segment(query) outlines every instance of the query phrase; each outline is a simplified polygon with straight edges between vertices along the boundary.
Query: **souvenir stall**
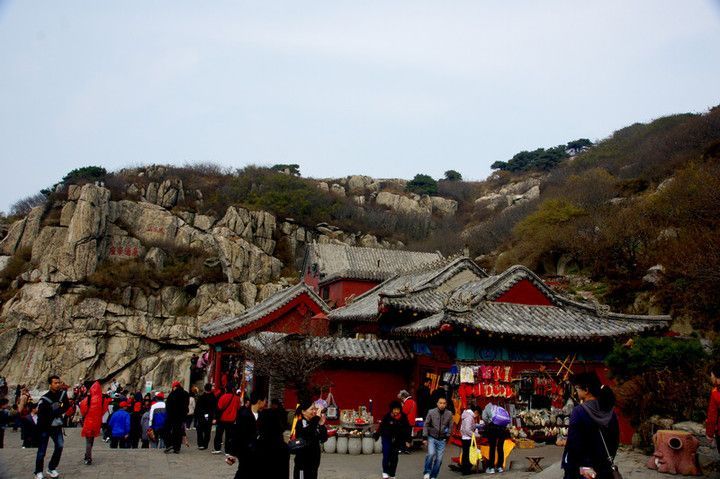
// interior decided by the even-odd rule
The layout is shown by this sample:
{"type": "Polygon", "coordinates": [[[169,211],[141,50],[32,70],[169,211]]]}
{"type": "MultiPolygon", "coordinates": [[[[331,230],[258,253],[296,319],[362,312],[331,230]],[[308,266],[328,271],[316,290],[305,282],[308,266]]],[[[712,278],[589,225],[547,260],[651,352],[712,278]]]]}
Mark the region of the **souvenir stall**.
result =
{"type": "MultiPolygon", "coordinates": [[[[488,362],[460,361],[443,374],[443,380],[451,386],[452,396],[456,411],[456,419],[468,405],[474,404],[482,409],[490,402],[505,408],[511,416],[510,436],[521,447],[532,447],[537,442],[564,446],[569,424],[569,416],[574,406],[573,391],[570,381],[574,370],[593,370],[603,365],[596,363],[577,364],[571,356],[563,360],[557,359],[554,364],[523,362],[488,362]]],[[[456,428],[453,437],[453,442],[460,444],[459,433],[456,428]]]]}

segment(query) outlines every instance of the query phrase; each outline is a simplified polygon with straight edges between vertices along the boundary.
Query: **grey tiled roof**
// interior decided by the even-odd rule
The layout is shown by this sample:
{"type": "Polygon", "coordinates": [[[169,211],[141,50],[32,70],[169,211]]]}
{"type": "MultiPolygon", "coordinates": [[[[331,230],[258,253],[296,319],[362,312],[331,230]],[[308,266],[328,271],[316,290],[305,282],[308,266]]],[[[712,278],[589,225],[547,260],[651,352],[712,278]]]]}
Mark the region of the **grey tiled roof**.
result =
{"type": "Polygon", "coordinates": [[[486,275],[476,264],[467,258],[462,257],[454,259],[447,259],[435,264],[419,268],[415,271],[394,276],[371,290],[358,297],[346,306],[334,310],[327,316],[331,320],[350,320],[371,321],[377,319],[379,303],[390,304],[401,309],[406,308],[424,312],[435,312],[441,310],[443,306],[443,300],[446,296],[444,285],[453,283],[453,279],[458,278],[461,274],[465,276],[464,281],[486,275]]]}
{"type": "Polygon", "coordinates": [[[306,273],[308,267],[312,268],[316,263],[321,283],[343,278],[350,279],[361,279],[383,281],[401,272],[410,270],[442,260],[443,256],[439,253],[431,253],[348,246],[348,245],[314,243],[308,247],[304,268],[306,273]]]}
{"type": "Polygon", "coordinates": [[[497,275],[488,276],[470,260],[466,259],[460,266],[468,268],[468,272],[458,276],[456,269],[451,268],[428,281],[412,284],[410,286],[394,290],[386,286],[379,294],[379,300],[385,305],[398,310],[409,310],[420,313],[431,314],[439,312],[446,307],[452,308],[456,307],[466,308],[481,301],[496,299],[521,280],[529,281],[545,294],[553,304],[561,304],[554,292],[548,288],[542,280],[529,269],[520,265],[516,265],[497,275]]]}
{"type": "Polygon", "coordinates": [[[665,330],[669,325],[670,316],[633,316],[595,311],[591,307],[568,305],[564,307],[554,306],[536,306],[499,302],[483,301],[471,310],[464,312],[447,310],[398,328],[393,329],[393,333],[403,336],[418,336],[437,333],[443,324],[449,324],[456,330],[466,328],[470,330],[496,334],[502,336],[516,336],[571,340],[628,336],[645,332],[665,330]]]}
{"type": "MultiPolygon", "coordinates": [[[[368,339],[362,339],[325,336],[327,337],[306,337],[301,339],[307,343],[311,351],[315,352],[319,358],[326,359],[369,361],[399,361],[408,360],[413,357],[412,353],[405,344],[396,340],[368,339]]],[[[288,335],[284,333],[266,332],[259,332],[240,342],[243,345],[251,349],[281,348],[288,335]]]]}
{"type": "Polygon", "coordinates": [[[325,313],[329,312],[329,308],[323,300],[310,288],[302,282],[294,286],[281,290],[268,298],[247,310],[241,316],[229,316],[219,318],[201,327],[199,335],[203,338],[207,338],[218,335],[247,326],[289,303],[297,297],[304,293],[308,295],[325,313]]]}

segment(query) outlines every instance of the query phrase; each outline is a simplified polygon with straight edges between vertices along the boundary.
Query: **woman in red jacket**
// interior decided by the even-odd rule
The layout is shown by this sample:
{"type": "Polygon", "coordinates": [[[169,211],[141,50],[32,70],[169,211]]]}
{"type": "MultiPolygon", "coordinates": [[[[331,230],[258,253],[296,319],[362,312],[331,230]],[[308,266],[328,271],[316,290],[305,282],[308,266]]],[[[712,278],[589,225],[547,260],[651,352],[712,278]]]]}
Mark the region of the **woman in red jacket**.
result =
{"type": "Polygon", "coordinates": [[[103,398],[102,392],[102,388],[99,382],[95,381],[90,388],[88,396],[79,403],[80,410],[83,417],[83,426],[81,432],[81,436],[86,438],[86,449],[84,461],[86,465],[92,464],[92,448],[94,443],[94,439],[100,435],[102,421],[102,417],[107,410],[110,403],[110,398],[103,398]]]}
{"type": "Polygon", "coordinates": [[[229,444],[232,438],[230,432],[237,416],[238,411],[242,405],[239,394],[234,393],[232,389],[228,389],[228,391],[219,398],[216,413],[216,429],[214,441],[214,449],[211,454],[220,454],[221,452],[223,433],[225,433],[225,451],[227,452],[232,450],[229,444]]]}
{"type": "Polygon", "coordinates": [[[712,368],[710,375],[711,381],[713,388],[710,396],[706,424],[706,435],[708,440],[711,441],[715,440],[719,453],[720,451],[720,441],[718,441],[718,436],[720,436],[720,428],[717,421],[720,419],[720,392],[719,388],[720,384],[720,365],[717,365],[712,368]]]}

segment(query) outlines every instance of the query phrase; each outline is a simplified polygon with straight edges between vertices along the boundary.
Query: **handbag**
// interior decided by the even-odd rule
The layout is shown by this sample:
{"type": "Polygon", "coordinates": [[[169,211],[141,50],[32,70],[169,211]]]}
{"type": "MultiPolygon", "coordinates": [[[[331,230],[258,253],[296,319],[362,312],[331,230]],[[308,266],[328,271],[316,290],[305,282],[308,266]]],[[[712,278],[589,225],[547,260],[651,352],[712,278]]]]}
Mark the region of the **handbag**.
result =
{"type": "Polygon", "coordinates": [[[477,447],[475,435],[474,433],[472,436],[469,452],[468,459],[471,465],[475,466],[478,462],[480,458],[480,452],[477,447]]]}
{"type": "Polygon", "coordinates": [[[611,466],[611,471],[613,479],[624,479],[618,468],[614,462],[614,457],[610,455],[607,445],[601,430],[598,429],[603,445],[607,454],[607,458],[611,466]]]}
{"type": "Polygon", "coordinates": [[[288,449],[291,454],[296,454],[302,450],[306,447],[306,443],[305,439],[296,437],[296,427],[298,419],[296,416],[293,420],[292,428],[290,435],[290,439],[288,443],[288,449]]]}
{"type": "Polygon", "coordinates": [[[339,417],[339,411],[333,395],[331,391],[329,391],[326,401],[328,405],[326,411],[326,418],[332,420],[337,420],[339,417]]]}

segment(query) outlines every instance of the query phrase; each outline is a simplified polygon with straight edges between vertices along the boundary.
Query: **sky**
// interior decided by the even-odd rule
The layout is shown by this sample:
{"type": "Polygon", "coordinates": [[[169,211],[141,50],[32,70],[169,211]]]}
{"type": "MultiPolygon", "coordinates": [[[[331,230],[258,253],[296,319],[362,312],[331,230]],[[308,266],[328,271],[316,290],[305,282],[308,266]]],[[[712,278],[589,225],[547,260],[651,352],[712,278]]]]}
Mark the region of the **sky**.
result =
{"type": "Polygon", "coordinates": [[[304,176],[320,178],[362,174],[378,177],[412,178],[418,172],[440,178],[447,169],[460,171],[465,179],[485,179],[496,159],[506,161],[519,151],[558,145],[578,138],[603,139],[619,128],[674,113],[703,112],[720,103],[720,0],[601,0],[585,1],[481,0],[427,1],[423,0],[241,1],[148,1],[0,0],[0,211],[7,211],[14,202],[53,184],[74,168],[95,165],[112,170],[139,165],[211,162],[235,168],[251,164],[298,163],[304,176]]]}

